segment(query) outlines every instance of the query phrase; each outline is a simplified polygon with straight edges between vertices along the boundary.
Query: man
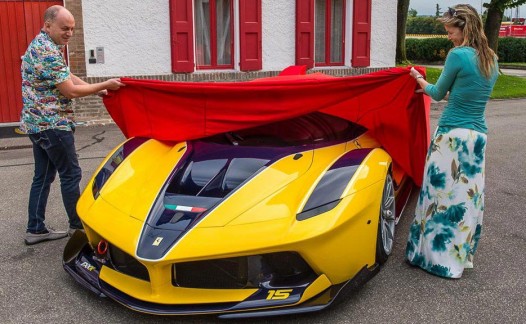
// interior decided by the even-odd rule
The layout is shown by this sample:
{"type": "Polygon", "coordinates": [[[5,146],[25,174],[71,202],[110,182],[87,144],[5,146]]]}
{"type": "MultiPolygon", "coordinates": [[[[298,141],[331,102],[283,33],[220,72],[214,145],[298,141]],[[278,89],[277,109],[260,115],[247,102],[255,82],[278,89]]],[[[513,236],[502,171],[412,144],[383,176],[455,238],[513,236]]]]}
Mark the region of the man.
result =
{"type": "Polygon", "coordinates": [[[29,45],[23,57],[21,66],[23,107],[21,114],[21,131],[27,134],[32,142],[35,165],[33,180],[29,197],[28,220],[25,243],[29,245],[45,241],[63,238],[77,230],[83,228],[76,211],[76,206],[80,193],[81,170],[77,158],[73,137],[74,125],[67,115],[71,111],[72,99],[97,93],[104,94],[109,90],[116,90],[123,86],[119,79],[110,79],[100,83],[88,84],[70,72],[62,54],[62,50],[72,36],[75,25],[74,16],[62,6],[51,6],[44,12],[44,25],[41,31],[29,45]],[[45,211],[51,184],[58,171],[60,177],[62,198],[69,221],[69,231],[57,231],[45,226],[45,211]]]}

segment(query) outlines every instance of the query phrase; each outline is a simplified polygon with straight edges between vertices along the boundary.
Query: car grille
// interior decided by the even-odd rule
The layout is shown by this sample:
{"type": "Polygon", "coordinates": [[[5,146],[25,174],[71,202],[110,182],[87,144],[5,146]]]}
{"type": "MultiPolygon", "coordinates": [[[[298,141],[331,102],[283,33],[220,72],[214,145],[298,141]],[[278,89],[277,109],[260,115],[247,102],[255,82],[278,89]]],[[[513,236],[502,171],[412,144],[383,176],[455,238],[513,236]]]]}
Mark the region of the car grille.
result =
{"type": "Polygon", "coordinates": [[[176,286],[198,288],[221,288],[230,289],[243,288],[247,286],[247,258],[235,258],[215,260],[195,262],[181,263],[176,265],[176,286]]]}
{"type": "Polygon", "coordinates": [[[274,287],[284,286],[283,287],[300,285],[309,282],[316,277],[315,273],[309,266],[297,253],[291,252],[276,253],[261,255],[210,260],[180,263],[174,264],[172,272],[173,276],[172,281],[175,286],[191,288],[212,289],[231,289],[254,288],[258,287],[265,282],[274,287]]]}
{"type": "Polygon", "coordinates": [[[111,262],[115,270],[116,270],[130,276],[147,281],[149,281],[149,274],[147,268],[133,257],[123,251],[112,245],[109,246],[109,251],[111,262]]]}

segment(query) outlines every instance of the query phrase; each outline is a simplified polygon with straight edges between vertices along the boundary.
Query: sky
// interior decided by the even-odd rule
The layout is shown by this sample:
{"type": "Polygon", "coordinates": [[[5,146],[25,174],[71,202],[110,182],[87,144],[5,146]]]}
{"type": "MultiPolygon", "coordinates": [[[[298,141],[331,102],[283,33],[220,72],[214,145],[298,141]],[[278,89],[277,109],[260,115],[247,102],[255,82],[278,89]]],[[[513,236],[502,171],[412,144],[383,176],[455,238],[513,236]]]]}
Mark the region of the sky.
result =
{"type": "MultiPolygon", "coordinates": [[[[435,15],[436,11],[436,4],[438,4],[442,10],[442,12],[449,7],[460,3],[471,4],[480,14],[481,8],[481,4],[491,2],[488,0],[410,0],[409,8],[417,11],[418,15],[435,15]]],[[[519,17],[526,17],[526,5],[522,5],[519,9],[519,17]]],[[[511,15],[515,19],[515,9],[508,9],[505,12],[506,17],[511,15]]],[[[485,8],[482,9],[485,10],[485,8]]]]}

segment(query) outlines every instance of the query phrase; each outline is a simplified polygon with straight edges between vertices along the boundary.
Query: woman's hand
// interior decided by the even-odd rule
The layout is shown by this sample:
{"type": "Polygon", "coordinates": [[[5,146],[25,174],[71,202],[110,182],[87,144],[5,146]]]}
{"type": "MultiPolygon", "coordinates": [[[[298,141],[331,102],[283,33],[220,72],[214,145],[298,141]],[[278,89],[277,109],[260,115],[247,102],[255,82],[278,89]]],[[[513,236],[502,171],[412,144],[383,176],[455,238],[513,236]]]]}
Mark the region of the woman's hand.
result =
{"type": "Polygon", "coordinates": [[[423,77],[413,66],[410,70],[410,74],[415,80],[420,78],[424,78],[423,77]]]}
{"type": "Polygon", "coordinates": [[[416,90],[415,89],[415,93],[422,93],[426,94],[424,89],[425,89],[428,84],[429,84],[421,74],[413,67],[410,70],[410,75],[413,77],[420,88],[416,90]]]}

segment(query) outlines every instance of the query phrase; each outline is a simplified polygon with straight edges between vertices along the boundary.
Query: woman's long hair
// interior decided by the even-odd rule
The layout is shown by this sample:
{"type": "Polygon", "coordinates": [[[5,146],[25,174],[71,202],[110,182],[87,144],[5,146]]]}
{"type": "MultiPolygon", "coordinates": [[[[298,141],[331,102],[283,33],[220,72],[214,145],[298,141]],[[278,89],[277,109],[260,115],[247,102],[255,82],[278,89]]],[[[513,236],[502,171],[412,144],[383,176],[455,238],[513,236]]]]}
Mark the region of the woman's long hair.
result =
{"type": "Polygon", "coordinates": [[[443,17],[438,19],[442,23],[447,26],[460,28],[463,33],[463,41],[461,46],[467,46],[472,47],[476,50],[479,60],[479,66],[483,74],[487,78],[489,78],[492,72],[496,67],[496,53],[489,47],[487,38],[484,32],[482,21],[475,8],[467,4],[459,4],[449,9],[444,13],[443,17]]]}

